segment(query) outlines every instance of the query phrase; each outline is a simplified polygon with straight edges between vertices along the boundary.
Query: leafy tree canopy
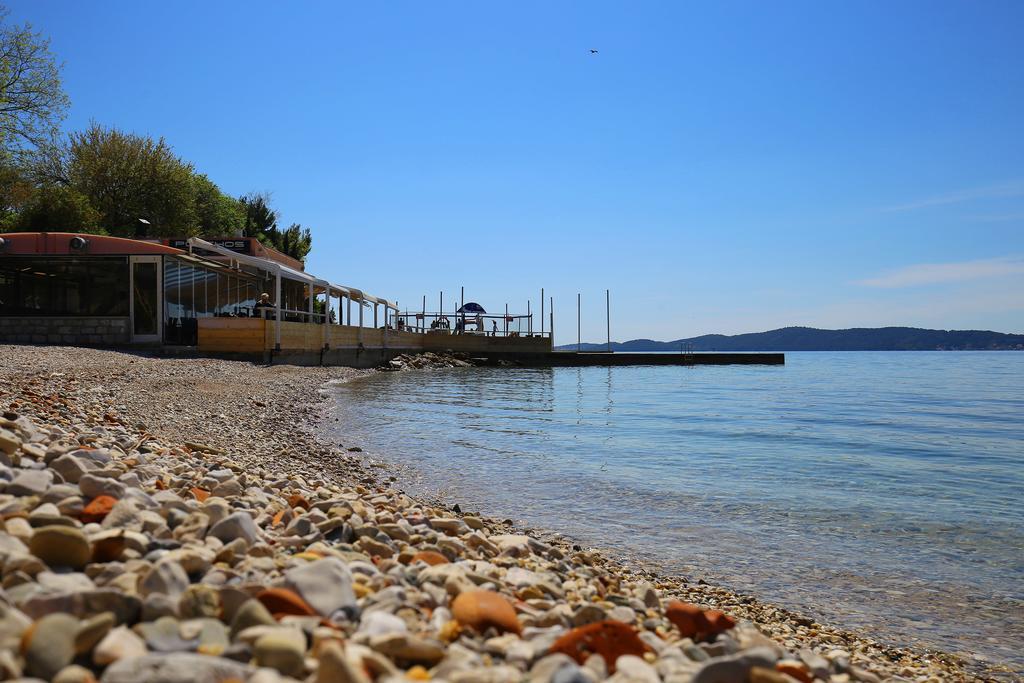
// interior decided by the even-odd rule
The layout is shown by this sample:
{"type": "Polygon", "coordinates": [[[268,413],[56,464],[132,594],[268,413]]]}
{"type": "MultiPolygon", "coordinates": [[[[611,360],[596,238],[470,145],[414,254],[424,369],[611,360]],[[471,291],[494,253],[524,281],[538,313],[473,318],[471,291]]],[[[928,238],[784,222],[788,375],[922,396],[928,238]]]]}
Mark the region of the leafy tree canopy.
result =
{"type": "Polygon", "coordinates": [[[59,185],[43,186],[36,190],[17,216],[15,228],[22,231],[44,231],[52,229],[52,226],[61,226],[61,231],[72,232],[86,232],[96,234],[107,234],[100,224],[101,214],[94,208],[86,197],[72,188],[59,185]]]}
{"type": "Polygon", "coordinates": [[[302,262],[311,250],[312,238],[310,229],[304,229],[298,224],[293,224],[283,231],[278,226],[279,213],[270,207],[270,193],[251,193],[238,198],[245,211],[245,223],[243,232],[245,236],[258,238],[262,243],[302,262]]]}
{"type": "Polygon", "coordinates": [[[32,29],[31,25],[14,26],[7,23],[8,9],[0,7],[0,147],[6,154],[22,158],[47,145],[57,137],[59,126],[65,117],[69,106],[69,99],[63,91],[60,74],[61,66],[57,64],[49,48],[49,40],[32,29]]]}
{"type": "Polygon", "coordinates": [[[158,140],[121,131],[115,128],[105,128],[94,123],[85,131],[73,133],[69,136],[64,174],[70,186],[84,195],[103,216],[103,225],[111,235],[135,237],[185,235],[189,237],[198,233],[192,165],[178,158],[162,138],[158,140]]]}

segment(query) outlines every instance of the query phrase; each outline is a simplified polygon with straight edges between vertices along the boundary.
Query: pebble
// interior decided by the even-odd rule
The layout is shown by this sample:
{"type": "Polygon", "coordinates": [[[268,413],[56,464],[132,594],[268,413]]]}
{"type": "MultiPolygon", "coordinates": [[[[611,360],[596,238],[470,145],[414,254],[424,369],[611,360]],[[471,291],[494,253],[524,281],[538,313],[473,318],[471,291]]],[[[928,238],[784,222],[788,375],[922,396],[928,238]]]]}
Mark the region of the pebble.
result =
{"type": "Polygon", "coordinates": [[[319,615],[328,618],[354,619],[358,614],[358,606],[353,587],[353,577],[347,565],[340,558],[331,557],[316,560],[290,569],[284,575],[286,585],[298,594],[319,615]]]}
{"type": "Polygon", "coordinates": [[[95,647],[92,654],[92,660],[96,665],[105,666],[123,659],[141,657],[148,652],[144,641],[125,626],[118,626],[110,631],[95,647]]]}
{"type": "Polygon", "coordinates": [[[254,626],[265,625],[274,625],[276,622],[271,614],[262,603],[254,599],[249,599],[236,611],[231,623],[230,632],[232,640],[239,633],[254,626]]]}
{"type": "Polygon", "coordinates": [[[126,489],[125,485],[111,478],[96,476],[92,474],[84,474],[77,482],[83,496],[90,499],[94,499],[100,496],[107,496],[118,500],[124,496],[126,489]]]}
{"type": "Polygon", "coordinates": [[[77,619],[67,614],[53,614],[43,617],[30,626],[23,639],[25,670],[27,674],[49,681],[62,669],[71,663],[75,655],[75,637],[79,624],[77,619]]]}
{"type": "Polygon", "coordinates": [[[35,556],[51,567],[66,567],[74,569],[81,569],[91,560],[91,547],[88,540],[80,529],[64,525],[52,525],[37,529],[32,536],[29,545],[30,552],[35,556]]]}
{"type": "Polygon", "coordinates": [[[101,683],[226,683],[230,681],[245,681],[255,672],[251,666],[224,658],[188,653],[175,653],[171,654],[153,654],[120,660],[105,669],[101,683]]]}
{"type": "Polygon", "coordinates": [[[253,649],[255,663],[259,666],[270,667],[287,676],[301,677],[304,665],[304,657],[306,650],[306,639],[302,632],[296,629],[286,628],[277,628],[257,639],[253,649]]]}
{"type": "Polygon", "coordinates": [[[755,648],[738,654],[714,658],[702,665],[693,676],[692,683],[728,683],[747,680],[751,669],[755,667],[774,669],[776,658],[775,652],[768,648],[755,648]]]}
{"type": "Polygon", "coordinates": [[[71,665],[62,669],[53,679],[52,683],[95,683],[97,679],[91,670],[79,665],[71,665]]]}
{"type": "Polygon", "coordinates": [[[634,655],[621,655],[616,661],[615,670],[627,679],[636,683],[660,683],[660,678],[656,670],[642,658],[634,655]]]}
{"type": "Polygon", "coordinates": [[[233,541],[237,538],[241,538],[251,545],[255,543],[260,537],[259,531],[250,515],[245,512],[237,512],[227,516],[214,524],[209,531],[209,535],[226,543],[233,541]]]}
{"type": "Polygon", "coordinates": [[[648,649],[639,638],[634,628],[621,622],[608,620],[575,628],[557,639],[550,648],[550,652],[555,653],[561,652],[571,657],[579,664],[583,664],[591,654],[596,654],[602,657],[610,673],[615,673],[615,668],[618,658],[624,655],[643,656],[648,649]]]}
{"type": "Polygon", "coordinates": [[[493,591],[477,590],[469,590],[459,594],[452,603],[451,610],[455,619],[461,624],[482,632],[489,628],[493,628],[500,632],[518,634],[522,630],[514,608],[507,598],[493,591]]]}
{"type": "Polygon", "coordinates": [[[19,470],[13,480],[7,484],[4,493],[14,496],[24,497],[25,496],[40,496],[44,494],[53,481],[53,473],[45,470],[19,470]]]}
{"type": "Polygon", "coordinates": [[[348,661],[340,645],[336,643],[329,643],[322,649],[319,660],[319,666],[316,676],[315,683],[371,683],[370,679],[359,665],[354,665],[348,661]]]}
{"type": "Polygon", "coordinates": [[[77,655],[83,655],[89,653],[106,636],[116,623],[114,612],[103,612],[81,622],[76,631],[74,639],[74,650],[77,655]]]}

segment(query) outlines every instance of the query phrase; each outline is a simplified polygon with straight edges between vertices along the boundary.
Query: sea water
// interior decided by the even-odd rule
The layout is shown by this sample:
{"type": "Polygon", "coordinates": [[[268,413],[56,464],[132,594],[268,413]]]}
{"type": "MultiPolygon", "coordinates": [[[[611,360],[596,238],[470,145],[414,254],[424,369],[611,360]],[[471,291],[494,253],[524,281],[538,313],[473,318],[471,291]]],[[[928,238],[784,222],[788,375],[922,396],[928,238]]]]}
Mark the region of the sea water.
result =
{"type": "Polygon", "coordinates": [[[337,440],[357,445],[408,470],[402,482],[412,494],[443,495],[463,508],[548,529],[692,579],[702,578],[811,615],[829,624],[865,630],[892,643],[934,647],[1024,669],[1024,352],[788,352],[785,366],[482,368],[377,374],[336,387],[337,440]]]}

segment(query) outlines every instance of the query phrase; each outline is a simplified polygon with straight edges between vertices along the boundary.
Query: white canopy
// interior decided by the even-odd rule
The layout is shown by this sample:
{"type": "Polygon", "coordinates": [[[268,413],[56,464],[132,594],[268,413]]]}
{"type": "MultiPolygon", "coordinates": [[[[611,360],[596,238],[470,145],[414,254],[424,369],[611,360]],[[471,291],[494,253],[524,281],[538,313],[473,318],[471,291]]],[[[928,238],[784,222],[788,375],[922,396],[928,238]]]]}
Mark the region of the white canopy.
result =
{"type": "Polygon", "coordinates": [[[266,258],[241,254],[204,240],[194,237],[187,240],[190,249],[195,247],[221,255],[242,263],[255,267],[291,280],[305,283],[322,289],[327,292],[342,295],[354,300],[379,304],[397,311],[397,306],[388,300],[367,294],[356,288],[332,284],[327,281],[266,258]]]}

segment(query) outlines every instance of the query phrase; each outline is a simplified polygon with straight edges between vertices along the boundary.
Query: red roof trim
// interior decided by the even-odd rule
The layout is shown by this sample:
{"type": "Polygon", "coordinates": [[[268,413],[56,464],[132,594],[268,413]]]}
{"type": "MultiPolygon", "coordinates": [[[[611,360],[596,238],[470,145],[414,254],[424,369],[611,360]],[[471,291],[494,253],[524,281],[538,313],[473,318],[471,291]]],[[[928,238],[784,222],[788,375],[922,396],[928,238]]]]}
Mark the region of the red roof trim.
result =
{"type": "Polygon", "coordinates": [[[0,233],[0,237],[5,243],[0,255],[165,255],[182,255],[184,251],[155,242],[107,236],[79,233],[51,232],[27,232],[23,233],[0,233]],[[71,249],[71,240],[76,237],[87,239],[87,247],[82,250],[71,249]]]}

